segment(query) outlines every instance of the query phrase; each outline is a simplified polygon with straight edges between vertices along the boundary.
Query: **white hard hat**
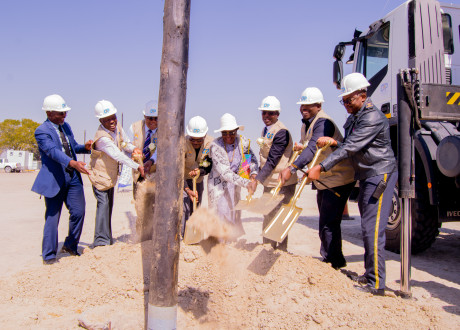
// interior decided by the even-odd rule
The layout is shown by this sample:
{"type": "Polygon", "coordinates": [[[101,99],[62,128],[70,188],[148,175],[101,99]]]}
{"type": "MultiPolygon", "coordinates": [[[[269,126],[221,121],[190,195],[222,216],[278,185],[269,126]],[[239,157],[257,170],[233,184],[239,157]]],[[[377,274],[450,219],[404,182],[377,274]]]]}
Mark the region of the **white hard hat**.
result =
{"type": "Polygon", "coordinates": [[[324,99],[322,92],[318,88],[314,87],[307,87],[302,93],[300,99],[300,100],[296,103],[301,105],[306,104],[314,104],[319,103],[321,104],[325,102],[324,99]]]}
{"type": "Polygon", "coordinates": [[[208,130],[208,127],[205,119],[200,116],[195,116],[189,120],[188,124],[186,128],[186,132],[189,136],[193,137],[200,138],[205,136],[208,130]]]}
{"type": "Polygon", "coordinates": [[[153,101],[150,101],[145,104],[143,112],[144,115],[150,117],[158,117],[158,107],[157,102],[153,101]]]}
{"type": "Polygon", "coordinates": [[[62,112],[69,111],[71,108],[67,106],[65,101],[60,95],[55,94],[51,95],[50,95],[45,98],[43,103],[42,110],[47,111],[57,111],[62,112]]]}
{"type": "Polygon", "coordinates": [[[215,133],[225,131],[231,131],[237,129],[244,130],[244,126],[241,126],[237,124],[236,119],[234,116],[228,113],[225,113],[221,118],[220,120],[221,126],[219,129],[214,131],[215,133]]]}
{"type": "Polygon", "coordinates": [[[360,73],[355,72],[355,73],[348,74],[348,75],[343,78],[342,83],[342,94],[339,95],[339,97],[342,97],[350,94],[356,91],[361,90],[366,90],[370,85],[370,84],[366,78],[360,73]]]}
{"type": "Polygon", "coordinates": [[[95,116],[98,118],[104,118],[112,115],[117,113],[117,110],[111,102],[106,100],[101,100],[96,104],[95,109],[95,116]]]}
{"type": "Polygon", "coordinates": [[[268,96],[263,99],[259,108],[258,109],[258,110],[265,111],[281,111],[280,101],[274,96],[268,96]]]}

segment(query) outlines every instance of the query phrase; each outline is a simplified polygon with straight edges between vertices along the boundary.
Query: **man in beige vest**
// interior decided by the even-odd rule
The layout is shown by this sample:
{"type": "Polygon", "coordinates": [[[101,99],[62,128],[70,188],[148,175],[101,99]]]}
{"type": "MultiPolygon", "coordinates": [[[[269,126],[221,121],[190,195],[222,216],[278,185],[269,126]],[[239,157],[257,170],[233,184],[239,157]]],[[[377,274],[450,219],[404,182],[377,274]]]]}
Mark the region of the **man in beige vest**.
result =
{"type": "MultiPolygon", "coordinates": [[[[265,126],[262,132],[261,137],[258,141],[260,146],[260,170],[255,179],[264,186],[264,193],[269,192],[278,185],[279,173],[286,167],[293,152],[293,143],[291,135],[283,123],[278,119],[281,109],[279,100],[273,96],[268,96],[262,100],[261,106],[257,109],[261,111],[262,120],[265,126]]],[[[263,230],[269,224],[283,203],[287,204],[294,194],[297,181],[297,177],[295,173],[285,182],[279,193],[284,195],[284,198],[275,209],[272,210],[269,214],[264,216],[263,225],[263,230]]],[[[263,237],[263,243],[270,243],[273,248],[279,249],[287,251],[287,236],[281,244],[263,237]]]]}
{"type": "MultiPolygon", "coordinates": [[[[157,138],[158,116],[158,108],[156,102],[150,100],[145,106],[143,111],[144,119],[136,122],[132,124],[131,129],[134,137],[133,142],[134,146],[142,151],[143,164],[145,173],[153,173],[156,169],[156,160],[157,154],[156,150],[157,138]]],[[[138,183],[144,180],[144,177],[140,176],[138,171],[133,171],[133,193],[135,200],[138,184],[138,183]]]]}
{"type": "Polygon", "coordinates": [[[207,136],[208,128],[207,123],[205,119],[199,116],[195,116],[189,120],[186,130],[187,135],[185,136],[184,189],[186,195],[184,195],[184,214],[181,232],[182,236],[184,235],[186,222],[193,212],[193,199],[197,198],[197,205],[201,204],[204,187],[203,178],[209,173],[211,169],[211,160],[208,156],[209,152],[209,147],[214,138],[208,135],[207,136]],[[196,181],[196,192],[193,192],[193,177],[199,174],[199,176],[196,181]]]}
{"type": "MultiPolygon", "coordinates": [[[[319,221],[319,235],[321,242],[321,253],[324,262],[330,263],[333,268],[338,269],[346,266],[346,261],[342,253],[341,230],[340,226],[344,208],[354,184],[354,172],[350,162],[346,159],[321,176],[319,180],[313,183],[313,189],[317,189],[317,202],[320,216],[319,221]],[[341,196],[336,196],[334,192],[326,188],[326,186],[332,189],[341,196]]],[[[323,96],[320,90],[315,87],[308,87],[302,94],[299,103],[302,117],[301,140],[301,146],[296,144],[295,148],[305,148],[293,165],[282,170],[280,177],[282,182],[288,182],[292,174],[308,165],[312,160],[316,151],[316,140],[323,136],[328,136],[340,141],[344,140],[341,133],[331,118],[322,110],[323,96]]],[[[320,161],[325,158],[333,151],[329,147],[320,157],[320,161]]]]}
{"type": "Polygon", "coordinates": [[[123,164],[139,171],[141,176],[145,175],[143,165],[135,162],[126,155],[122,151],[135,154],[140,154],[141,150],[137,149],[130,141],[123,129],[117,122],[116,109],[110,101],[102,100],[97,103],[95,107],[95,114],[101,124],[96,133],[92,146],[90,163],[91,169],[89,177],[93,185],[93,191],[97,201],[95,231],[93,247],[113,244],[111,225],[114,193],[114,187],[116,184],[119,171],[119,163],[123,164]]]}

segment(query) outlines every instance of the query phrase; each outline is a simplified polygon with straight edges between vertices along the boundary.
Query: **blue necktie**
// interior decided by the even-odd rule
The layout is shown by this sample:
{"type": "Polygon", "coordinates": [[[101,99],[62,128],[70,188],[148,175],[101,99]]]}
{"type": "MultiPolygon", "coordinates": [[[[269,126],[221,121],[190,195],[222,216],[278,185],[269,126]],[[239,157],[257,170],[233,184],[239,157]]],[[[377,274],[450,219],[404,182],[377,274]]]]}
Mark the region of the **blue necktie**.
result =
{"type": "Polygon", "coordinates": [[[268,130],[266,126],[264,129],[263,137],[265,137],[267,133],[268,130]]]}
{"type": "Polygon", "coordinates": [[[144,157],[144,163],[150,159],[150,150],[149,146],[151,142],[151,136],[152,130],[149,129],[147,133],[147,135],[146,139],[144,143],[143,151],[144,157]]]}

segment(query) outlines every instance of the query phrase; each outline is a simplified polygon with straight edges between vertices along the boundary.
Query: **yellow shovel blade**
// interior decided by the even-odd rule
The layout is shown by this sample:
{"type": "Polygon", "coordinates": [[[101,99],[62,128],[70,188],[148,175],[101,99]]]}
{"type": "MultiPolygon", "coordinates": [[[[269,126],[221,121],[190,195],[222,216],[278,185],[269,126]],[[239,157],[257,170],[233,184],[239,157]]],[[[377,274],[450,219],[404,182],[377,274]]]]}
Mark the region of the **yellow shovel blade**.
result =
{"type": "Polygon", "coordinates": [[[234,210],[249,210],[253,204],[255,204],[258,200],[258,198],[252,198],[248,201],[247,199],[241,200],[235,205],[234,210]]]}
{"type": "Polygon", "coordinates": [[[280,243],[285,239],[289,231],[297,220],[302,210],[303,209],[291,204],[283,204],[283,205],[268,226],[264,229],[263,234],[264,237],[277,242],[280,243]]]}
{"type": "Polygon", "coordinates": [[[204,235],[199,229],[194,226],[189,224],[187,221],[186,226],[183,241],[184,243],[189,245],[193,244],[197,244],[204,239],[204,235]]]}
{"type": "Polygon", "coordinates": [[[270,193],[264,193],[263,195],[254,202],[249,203],[249,204],[246,210],[250,212],[256,213],[264,215],[268,215],[272,210],[280,204],[284,197],[284,195],[278,195],[274,196],[270,193]]]}

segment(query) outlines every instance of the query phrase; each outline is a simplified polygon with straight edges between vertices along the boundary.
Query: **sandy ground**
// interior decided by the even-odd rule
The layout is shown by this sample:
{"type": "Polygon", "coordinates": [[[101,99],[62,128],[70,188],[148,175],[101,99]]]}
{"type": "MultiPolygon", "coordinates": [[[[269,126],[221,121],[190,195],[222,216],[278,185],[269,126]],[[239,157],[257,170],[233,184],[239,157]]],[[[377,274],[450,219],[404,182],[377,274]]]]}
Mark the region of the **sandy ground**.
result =
{"type": "MultiPolygon", "coordinates": [[[[394,296],[391,290],[398,290],[400,274],[399,255],[387,252],[387,278],[388,296],[377,297],[355,291],[352,283],[342,274],[320,261],[317,227],[318,218],[314,193],[307,187],[301,197],[302,215],[290,233],[288,253],[273,250],[268,246],[261,244],[261,217],[248,213],[243,216],[245,235],[235,244],[214,247],[207,255],[200,246],[181,246],[179,271],[178,328],[208,329],[269,328],[301,329],[308,328],[407,328],[460,329],[460,223],[444,224],[440,236],[428,251],[412,257],[412,292],[415,299],[405,300],[394,296]]],[[[131,191],[116,193],[113,217],[113,235],[116,241],[113,246],[90,249],[94,231],[95,200],[89,182],[85,177],[86,217],[79,248],[85,253],[80,257],[72,257],[67,254],[58,254],[59,263],[51,266],[42,266],[41,243],[44,219],[44,200],[29,190],[37,172],[0,174],[1,208],[2,212],[0,238],[1,256],[0,329],[30,328],[39,329],[77,329],[79,318],[102,327],[110,322],[113,329],[142,329],[145,321],[145,307],[148,300],[149,264],[150,242],[138,243],[133,242],[136,215],[131,191]]],[[[363,250],[360,232],[360,222],[356,204],[349,203],[349,210],[355,220],[343,222],[343,249],[348,263],[347,270],[363,273],[363,250]]],[[[68,213],[64,207],[59,230],[59,243],[61,247],[68,229],[68,213]]]]}

